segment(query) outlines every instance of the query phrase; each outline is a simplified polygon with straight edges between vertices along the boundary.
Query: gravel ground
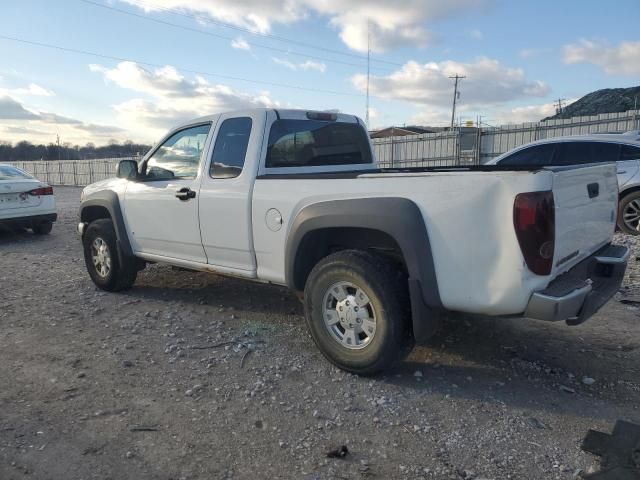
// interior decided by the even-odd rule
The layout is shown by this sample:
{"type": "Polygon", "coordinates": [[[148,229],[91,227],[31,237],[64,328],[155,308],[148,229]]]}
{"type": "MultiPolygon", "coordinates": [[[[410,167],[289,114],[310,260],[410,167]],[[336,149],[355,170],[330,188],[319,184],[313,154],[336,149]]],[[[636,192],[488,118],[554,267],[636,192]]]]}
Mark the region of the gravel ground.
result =
{"type": "MultiPolygon", "coordinates": [[[[580,442],[589,428],[609,431],[618,418],[640,423],[640,272],[634,256],[623,291],[587,324],[578,327],[523,320],[469,318],[448,322],[429,347],[416,348],[408,360],[387,375],[371,379],[346,374],[329,365],[319,354],[306,331],[301,304],[285,289],[154,265],[144,270],[132,290],[115,295],[97,291],[87,275],[75,229],[80,189],[56,188],[60,217],[50,236],[36,237],[29,233],[0,232],[0,479],[163,479],[276,478],[309,479],[571,479],[598,468],[597,458],[580,451],[580,442]],[[346,444],[350,453],[344,458],[327,458],[327,452],[346,444]]],[[[617,238],[639,251],[635,238],[617,238]]]]}

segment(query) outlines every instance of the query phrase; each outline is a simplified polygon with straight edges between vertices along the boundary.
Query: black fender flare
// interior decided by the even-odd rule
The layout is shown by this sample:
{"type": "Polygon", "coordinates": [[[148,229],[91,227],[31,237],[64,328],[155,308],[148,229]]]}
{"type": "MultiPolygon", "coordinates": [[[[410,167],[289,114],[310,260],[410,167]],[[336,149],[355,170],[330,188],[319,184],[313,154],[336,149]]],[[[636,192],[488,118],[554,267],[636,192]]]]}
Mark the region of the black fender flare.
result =
{"type": "Polygon", "coordinates": [[[364,228],[381,231],[394,239],[400,248],[408,271],[414,334],[416,341],[420,343],[430,337],[437,326],[439,318],[437,312],[443,309],[439,293],[437,279],[431,246],[427,229],[422,213],[417,205],[409,199],[393,197],[373,197],[369,198],[323,201],[303,207],[292,222],[285,248],[285,276],[287,284],[290,288],[297,290],[295,283],[295,263],[299,247],[307,233],[320,229],[341,227],[350,228],[364,228]]]}
{"type": "Polygon", "coordinates": [[[81,222],[88,222],[87,213],[89,207],[101,207],[106,209],[109,213],[115,229],[119,252],[120,257],[135,257],[127,233],[119,200],[118,195],[114,192],[110,190],[104,190],[90,194],[81,202],[80,211],[80,218],[81,222]]]}

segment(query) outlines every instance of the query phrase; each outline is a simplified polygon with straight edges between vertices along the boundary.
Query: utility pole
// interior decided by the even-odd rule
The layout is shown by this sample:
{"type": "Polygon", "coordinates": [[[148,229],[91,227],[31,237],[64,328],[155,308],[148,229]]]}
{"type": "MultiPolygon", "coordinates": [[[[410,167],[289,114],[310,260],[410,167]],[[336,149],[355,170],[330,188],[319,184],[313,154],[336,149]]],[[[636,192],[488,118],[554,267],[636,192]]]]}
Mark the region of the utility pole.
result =
{"type": "Polygon", "coordinates": [[[458,83],[460,79],[463,79],[467,77],[465,76],[461,76],[457,74],[454,76],[449,76],[450,79],[455,79],[454,87],[453,104],[451,122],[451,127],[453,130],[455,119],[456,104],[459,95],[458,90],[458,83]]]}
{"type": "Polygon", "coordinates": [[[556,107],[556,114],[562,114],[563,108],[563,102],[567,99],[561,98],[560,98],[556,101],[558,102],[554,104],[556,107]]]}
{"type": "Polygon", "coordinates": [[[370,100],[369,96],[370,74],[370,56],[371,52],[370,43],[371,38],[370,37],[370,19],[367,22],[367,75],[366,98],[366,113],[365,118],[366,116],[365,122],[368,130],[370,128],[369,123],[370,117],[369,112],[370,108],[369,104],[370,100]]]}
{"type": "Polygon", "coordinates": [[[57,135],[57,147],[58,159],[60,162],[61,158],[60,143],[60,138],[58,133],[57,135]]]}

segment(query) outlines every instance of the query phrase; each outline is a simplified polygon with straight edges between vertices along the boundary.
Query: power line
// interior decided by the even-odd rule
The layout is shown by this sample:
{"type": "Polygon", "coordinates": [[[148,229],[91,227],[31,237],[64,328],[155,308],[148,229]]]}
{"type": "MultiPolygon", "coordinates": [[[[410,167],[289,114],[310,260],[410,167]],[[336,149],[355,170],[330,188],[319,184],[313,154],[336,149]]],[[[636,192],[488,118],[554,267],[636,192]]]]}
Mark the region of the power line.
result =
{"type": "MultiPolygon", "coordinates": [[[[147,21],[204,35],[231,41],[235,39],[228,36],[174,23],[140,14],[89,0],[80,0],[81,2],[109,10],[141,19],[147,21]]],[[[289,55],[299,56],[320,61],[345,65],[360,68],[364,68],[365,64],[359,64],[304,53],[292,51],[287,49],[270,46],[251,42],[246,43],[252,47],[270,50],[289,55]]],[[[373,67],[377,69],[390,70],[383,67],[373,67]]]]}
{"type": "MultiPolygon", "coordinates": [[[[165,7],[151,3],[137,0],[127,0],[127,2],[138,6],[144,8],[146,7],[150,9],[157,10],[192,19],[197,21],[211,24],[253,35],[293,44],[307,48],[315,49],[346,56],[366,60],[366,56],[344,51],[329,48],[273,34],[264,33],[253,31],[249,29],[217,20],[211,18],[207,16],[191,14],[172,8],[165,7]]],[[[370,61],[397,66],[404,66],[400,63],[381,59],[373,59],[370,61]]]]}
{"type": "MultiPolygon", "coordinates": [[[[240,81],[257,84],[287,88],[318,93],[325,93],[335,95],[357,97],[362,97],[365,95],[304,87],[296,85],[256,80],[240,77],[210,72],[194,70],[178,66],[174,66],[179,70],[196,75],[221,78],[240,81]]],[[[120,62],[124,61],[133,62],[142,65],[157,68],[161,68],[165,66],[160,64],[104,54],[82,50],[29,40],[2,35],[0,33],[0,39],[56,50],[72,53],[86,55],[116,61],[120,62]]]]}

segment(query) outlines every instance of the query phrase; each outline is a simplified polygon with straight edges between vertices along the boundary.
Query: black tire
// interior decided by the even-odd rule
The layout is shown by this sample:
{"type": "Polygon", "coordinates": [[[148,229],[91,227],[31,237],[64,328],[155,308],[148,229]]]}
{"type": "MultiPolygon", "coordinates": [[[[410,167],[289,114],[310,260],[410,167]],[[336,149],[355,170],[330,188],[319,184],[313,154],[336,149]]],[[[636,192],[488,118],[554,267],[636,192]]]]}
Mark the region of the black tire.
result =
{"type": "Polygon", "coordinates": [[[639,235],[640,233],[636,228],[631,228],[625,224],[624,217],[624,212],[628,207],[630,203],[635,201],[640,205],[640,191],[635,191],[626,195],[619,200],[617,223],[618,228],[625,234],[634,235],[639,235]]]}
{"type": "Polygon", "coordinates": [[[39,223],[32,226],[32,231],[37,235],[44,235],[49,234],[52,230],[53,223],[49,221],[44,221],[39,223]]]}
{"type": "Polygon", "coordinates": [[[130,288],[135,282],[137,275],[137,265],[134,259],[129,259],[121,265],[116,238],[116,234],[111,219],[100,219],[94,221],[89,224],[83,237],[83,241],[84,255],[86,267],[89,274],[96,286],[103,290],[113,292],[119,291],[130,288]],[[97,238],[106,245],[110,260],[109,269],[102,274],[98,272],[98,267],[93,263],[92,246],[97,238]]]}
{"type": "Polygon", "coordinates": [[[305,316],[310,332],[316,344],[325,357],[332,363],[343,370],[362,375],[372,375],[390,367],[407,354],[413,344],[410,326],[410,307],[406,275],[401,272],[392,262],[385,257],[358,250],[345,250],[330,255],[324,258],[313,268],[306,282],[304,298],[305,316]],[[331,287],[340,282],[347,282],[361,288],[369,298],[371,307],[375,313],[375,332],[371,339],[361,349],[350,349],[335,338],[325,324],[323,305],[331,287]]]}

